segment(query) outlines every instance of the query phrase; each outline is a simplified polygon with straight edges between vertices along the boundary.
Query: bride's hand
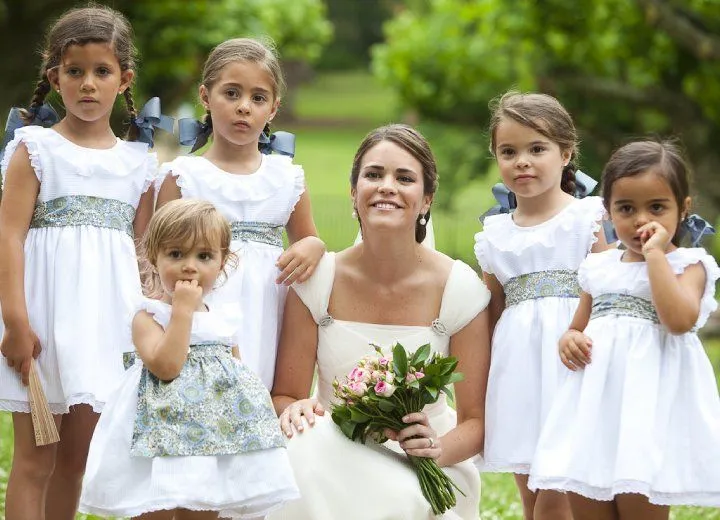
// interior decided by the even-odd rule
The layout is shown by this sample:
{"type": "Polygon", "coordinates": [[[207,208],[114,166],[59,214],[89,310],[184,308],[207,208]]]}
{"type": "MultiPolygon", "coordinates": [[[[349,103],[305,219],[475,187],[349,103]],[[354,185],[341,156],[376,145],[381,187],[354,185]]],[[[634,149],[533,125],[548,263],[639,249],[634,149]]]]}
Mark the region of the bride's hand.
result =
{"type": "Polygon", "coordinates": [[[323,416],[325,413],[324,407],[320,404],[316,398],[309,398],[296,401],[287,406],[279,416],[281,429],[285,435],[289,438],[293,436],[293,429],[302,432],[304,428],[302,417],[304,416],[309,426],[312,427],[315,421],[315,415],[323,416]]]}
{"type": "Polygon", "coordinates": [[[438,459],[442,453],[442,444],[436,433],[429,424],[428,416],[421,412],[409,414],[402,419],[407,423],[414,423],[399,432],[395,432],[391,430],[386,430],[385,434],[390,439],[398,441],[401,447],[408,455],[427,458],[438,459]]]}

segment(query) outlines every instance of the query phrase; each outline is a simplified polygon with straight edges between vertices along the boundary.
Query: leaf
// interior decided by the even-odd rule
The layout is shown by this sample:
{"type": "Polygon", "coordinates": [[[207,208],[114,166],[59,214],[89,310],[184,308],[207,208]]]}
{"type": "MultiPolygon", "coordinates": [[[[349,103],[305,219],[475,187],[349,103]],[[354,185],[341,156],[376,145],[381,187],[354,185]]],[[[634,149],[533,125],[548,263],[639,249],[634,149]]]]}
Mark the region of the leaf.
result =
{"type": "Polygon", "coordinates": [[[431,402],[435,402],[437,399],[439,395],[439,391],[437,387],[429,386],[424,389],[426,393],[430,396],[431,400],[431,402]]]}
{"type": "Polygon", "coordinates": [[[393,354],[394,372],[398,380],[402,381],[406,378],[408,364],[407,355],[405,350],[403,346],[398,342],[393,349],[393,354]]]}
{"type": "Polygon", "coordinates": [[[450,384],[458,382],[464,380],[464,376],[463,374],[459,372],[454,372],[456,373],[451,374],[446,384],[450,384]]]}
{"type": "Polygon", "coordinates": [[[340,429],[347,438],[354,440],[354,435],[356,423],[349,421],[339,424],[340,429]]]}
{"type": "Polygon", "coordinates": [[[351,420],[360,424],[370,421],[371,417],[366,414],[360,410],[356,407],[350,407],[351,420]]]}
{"type": "Polygon", "coordinates": [[[425,344],[418,348],[414,353],[409,363],[416,367],[427,360],[431,352],[431,348],[430,344],[425,344]]]}
{"type": "Polygon", "coordinates": [[[379,400],[378,402],[378,406],[382,412],[391,412],[395,410],[396,408],[396,404],[391,401],[387,400],[379,400]]]}

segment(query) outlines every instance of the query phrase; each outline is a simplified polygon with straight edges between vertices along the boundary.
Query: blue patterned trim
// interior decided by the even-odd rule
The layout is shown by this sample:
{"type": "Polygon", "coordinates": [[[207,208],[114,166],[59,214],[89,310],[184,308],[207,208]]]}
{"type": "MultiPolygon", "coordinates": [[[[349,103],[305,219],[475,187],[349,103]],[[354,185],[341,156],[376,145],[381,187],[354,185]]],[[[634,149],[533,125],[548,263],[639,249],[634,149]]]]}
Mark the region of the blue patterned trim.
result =
{"type": "Polygon", "coordinates": [[[229,455],[286,446],[267,388],[252,371],[232,357],[232,347],[218,342],[191,344],[188,355],[179,376],[171,381],[161,381],[143,366],[138,386],[138,401],[131,445],[131,455],[140,457],[229,455]]]}
{"type": "Polygon", "coordinates": [[[83,226],[85,225],[118,230],[126,233],[132,238],[134,234],[133,223],[135,216],[135,208],[127,203],[112,199],[75,195],[56,198],[46,202],[38,202],[35,207],[29,228],[83,226]]]}
{"type": "Polygon", "coordinates": [[[231,222],[232,239],[237,240],[257,242],[279,247],[283,246],[282,236],[283,226],[276,225],[262,222],[238,221],[231,222]]]}
{"type": "Polygon", "coordinates": [[[625,294],[613,293],[608,294],[603,294],[593,298],[592,310],[590,319],[598,318],[604,316],[610,315],[617,316],[627,316],[634,317],[650,321],[656,324],[660,323],[659,319],[652,303],[646,299],[639,297],[625,294]]]}
{"type": "Polygon", "coordinates": [[[523,301],[548,297],[573,298],[579,298],[581,290],[577,278],[577,271],[569,270],[549,270],[524,274],[510,279],[504,284],[505,300],[505,306],[510,307],[523,301]]]}

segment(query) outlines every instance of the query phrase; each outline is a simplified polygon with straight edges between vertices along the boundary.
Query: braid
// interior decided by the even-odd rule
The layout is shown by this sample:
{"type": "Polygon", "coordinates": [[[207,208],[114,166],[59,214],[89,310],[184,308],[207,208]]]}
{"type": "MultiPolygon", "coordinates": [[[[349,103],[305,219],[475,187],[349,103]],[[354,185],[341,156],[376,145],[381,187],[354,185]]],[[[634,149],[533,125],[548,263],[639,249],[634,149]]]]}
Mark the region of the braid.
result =
{"type": "Polygon", "coordinates": [[[124,98],[126,103],[128,113],[130,117],[129,127],[127,133],[126,139],[129,141],[133,141],[137,140],[139,132],[135,121],[137,117],[137,113],[134,102],[133,96],[130,88],[127,88],[123,93],[124,98]]]}
{"type": "Polygon", "coordinates": [[[566,166],[563,167],[561,181],[561,189],[565,192],[570,194],[574,196],[576,192],[576,183],[575,172],[577,171],[577,167],[570,161],[566,166]]]}
{"type": "Polygon", "coordinates": [[[36,110],[43,104],[48,94],[51,90],[51,86],[46,73],[44,71],[41,78],[37,83],[28,110],[22,109],[21,114],[22,118],[26,124],[30,124],[34,119],[36,110]]]}
{"type": "Polygon", "coordinates": [[[210,130],[210,133],[212,133],[213,125],[210,109],[206,109],[206,113],[202,120],[203,124],[207,125],[210,130]]]}

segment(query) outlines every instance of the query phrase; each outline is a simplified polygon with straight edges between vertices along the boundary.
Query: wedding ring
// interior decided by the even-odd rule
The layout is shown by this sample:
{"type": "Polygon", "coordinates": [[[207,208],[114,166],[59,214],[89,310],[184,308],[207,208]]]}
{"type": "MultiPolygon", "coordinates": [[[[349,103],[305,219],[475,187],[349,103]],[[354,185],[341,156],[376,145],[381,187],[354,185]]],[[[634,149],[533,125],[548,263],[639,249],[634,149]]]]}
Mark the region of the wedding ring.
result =
{"type": "Polygon", "coordinates": [[[431,449],[435,447],[435,441],[432,437],[428,437],[429,443],[428,449],[431,449]]]}

